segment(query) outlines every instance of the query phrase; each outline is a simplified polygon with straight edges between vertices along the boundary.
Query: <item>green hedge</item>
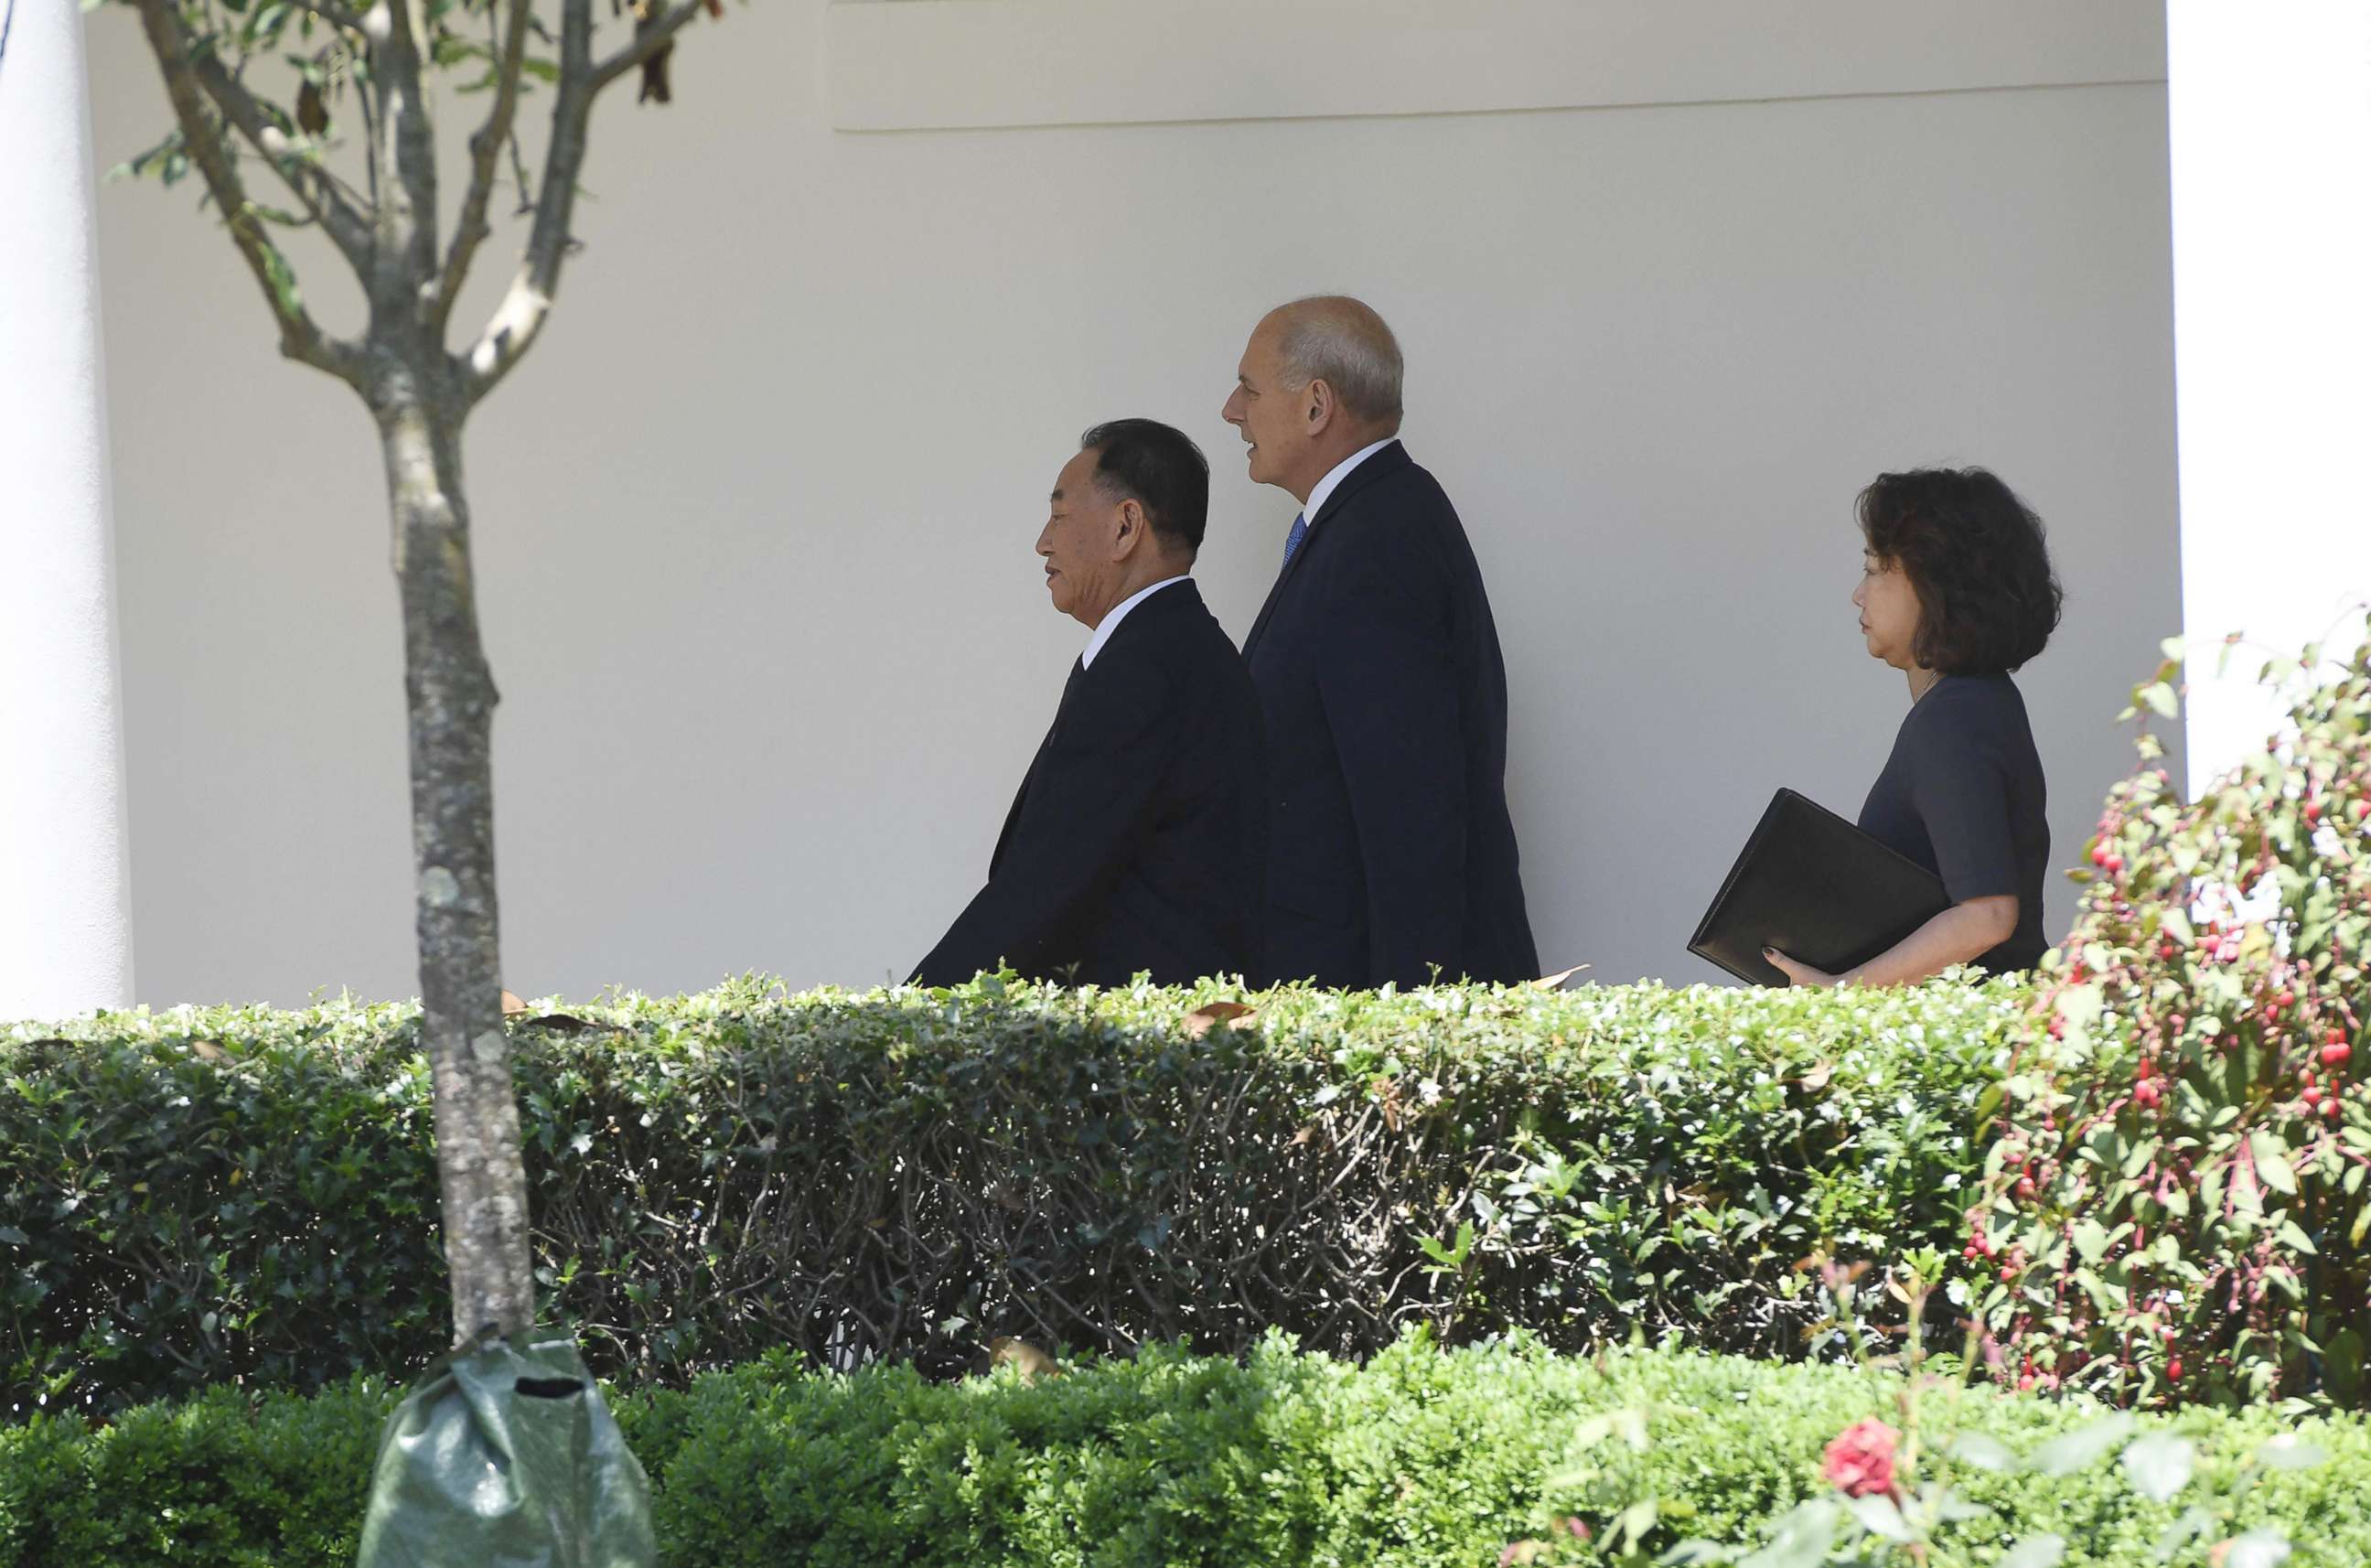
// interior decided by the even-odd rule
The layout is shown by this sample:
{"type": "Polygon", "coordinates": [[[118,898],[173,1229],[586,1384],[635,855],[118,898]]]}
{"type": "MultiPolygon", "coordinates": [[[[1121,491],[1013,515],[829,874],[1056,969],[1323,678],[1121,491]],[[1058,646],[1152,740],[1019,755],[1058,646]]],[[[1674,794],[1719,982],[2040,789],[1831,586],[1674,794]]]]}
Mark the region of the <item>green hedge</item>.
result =
{"type": "MultiPolygon", "coordinates": [[[[631,1383],[672,1383],[784,1346],[827,1362],[887,1354],[948,1376],[975,1365],[989,1335],[1116,1351],[1178,1338],[1232,1354],[1275,1328],[1326,1352],[1371,1353],[1416,1322],[1461,1340],[1521,1325],[1559,1348],[1675,1334],[1719,1349],[1798,1356],[1821,1306],[1795,1264],[1816,1249],[1886,1260],[1924,1246],[1955,1252],[1982,1156],[1972,1127],[2027,994],[2011,982],[1845,994],[1638,987],[1270,993],[1252,1017],[1194,1034],[1194,1011],[1220,990],[1071,993],[989,981],[964,991],[780,995],[756,981],[687,998],[576,1007],[514,1024],[540,1264],[551,1314],[575,1322],[596,1371],[631,1383]]],[[[116,1409],[225,1381],[301,1388],[420,1365],[446,1341],[427,1074],[413,1006],[130,1013],[0,1036],[0,1409],[116,1409]]]]}
{"type": "MultiPolygon", "coordinates": [[[[1659,1518],[1644,1544],[1657,1552],[1687,1537],[1756,1545],[1797,1502],[1829,1494],[1820,1476],[1822,1445],[1863,1416],[1897,1416],[1901,1379],[1853,1369],[1644,1350],[1581,1359],[1501,1342],[1442,1353],[1417,1336],[1358,1366],[1265,1341],[1242,1361],[1158,1350],[1024,1386],[1012,1376],[935,1385],[904,1365],[844,1376],[800,1371],[788,1357],[612,1401],[651,1476],[663,1563],[682,1568],[875,1568],[884,1562],[1020,1568],[1482,1568],[1515,1541],[1578,1516],[1600,1533],[1624,1506],[1653,1499],[1659,1518]],[[1620,1435],[1583,1447],[1596,1416],[1616,1416],[1620,1435]]],[[[106,1428],[49,1416],[0,1433],[0,1568],[224,1568],[351,1561],[373,1442],[395,1396],[365,1381],[307,1398],[214,1389],[187,1404],[137,1409],[106,1428]]],[[[2106,1449],[2065,1477],[1962,1469],[1952,1484],[1988,1513],[1947,1536],[1962,1561],[1991,1563],[2006,1540],[2050,1530],[2066,1539],[2068,1565],[2155,1563],[2154,1545],[2200,1488],[2160,1504],[2142,1499],[2106,1449]]],[[[2317,1469],[2268,1472],[2171,1562],[2203,1564],[2215,1539],[2269,1525],[2297,1543],[2292,1568],[2371,1562],[2371,1514],[2360,1505],[2371,1426],[2348,1417],[2306,1423],[2296,1434],[2328,1456],[2317,1469]]],[[[2021,1456],[2096,1422],[2096,1407],[1975,1390],[1957,1405],[1929,1392],[1927,1434],[1984,1432],[2021,1456]]],[[[2194,1411],[2142,1423],[2193,1440],[2202,1474],[2244,1466],[2280,1428],[2272,1413],[2194,1411]]]]}

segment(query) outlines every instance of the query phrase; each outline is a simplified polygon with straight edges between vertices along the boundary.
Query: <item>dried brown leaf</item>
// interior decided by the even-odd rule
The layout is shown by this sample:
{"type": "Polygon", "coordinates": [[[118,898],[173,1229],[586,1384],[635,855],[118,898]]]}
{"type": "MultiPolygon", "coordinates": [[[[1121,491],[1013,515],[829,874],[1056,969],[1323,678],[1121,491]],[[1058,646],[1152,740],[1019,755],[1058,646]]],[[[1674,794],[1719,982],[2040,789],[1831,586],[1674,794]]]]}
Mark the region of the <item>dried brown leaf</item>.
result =
{"type": "Polygon", "coordinates": [[[1042,1376],[1058,1376],[1062,1371],[1051,1355],[1035,1346],[1015,1338],[1000,1336],[990,1341],[990,1366],[1013,1365],[1024,1382],[1033,1382],[1042,1376]]]}
{"type": "Polygon", "coordinates": [[[1215,1000],[1187,1013],[1182,1021],[1183,1032],[1191,1040],[1202,1040],[1215,1027],[1223,1026],[1232,1028],[1256,1016],[1256,1009],[1247,1004],[1215,1000]]]}

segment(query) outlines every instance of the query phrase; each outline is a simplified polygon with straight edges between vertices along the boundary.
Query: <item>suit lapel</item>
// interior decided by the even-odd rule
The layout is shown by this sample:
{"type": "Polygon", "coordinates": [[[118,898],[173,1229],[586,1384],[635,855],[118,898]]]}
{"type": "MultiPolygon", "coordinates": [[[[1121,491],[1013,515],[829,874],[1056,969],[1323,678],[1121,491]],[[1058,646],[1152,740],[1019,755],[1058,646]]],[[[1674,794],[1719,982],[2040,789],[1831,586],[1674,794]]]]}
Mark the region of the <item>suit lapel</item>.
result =
{"type": "Polygon", "coordinates": [[[1036,751],[1009,809],[991,856],[989,873],[992,878],[1000,865],[1039,767],[1059,727],[1085,671],[1083,660],[1074,660],[1055,717],[1036,751]]]}
{"type": "MultiPolygon", "coordinates": [[[[1306,561],[1317,542],[1313,527],[1293,557],[1281,570],[1243,643],[1243,655],[1247,660],[1257,645],[1288,582],[1295,570],[1306,561]]],[[[1333,505],[1329,497],[1328,509],[1333,505]]]]}
{"type": "Polygon", "coordinates": [[[1387,473],[1409,464],[1403,444],[1395,440],[1359,464],[1330,494],[1315,517],[1309,519],[1308,531],[1301,548],[1282,568],[1243,644],[1243,656],[1248,660],[1293,574],[1309,559],[1322,533],[1329,532],[1319,526],[1336,516],[1352,496],[1387,473]]]}
{"type": "MultiPolygon", "coordinates": [[[[1130,639],[1149,634],[1163,615],[1189,613],[1188,609],[1207,614],[1197,586],[1191,579],[1164,587],[1134,607],[1098,654],[1098,662],[1133,656],[1130,639]]],[[[991,859],[990,875],[994,875],[1001,860],[1044,757],[1057,735],[1088,672],[1082,658],[1074,661],[1054,719],[1035,755],[1009,810],[991,859]]]]}

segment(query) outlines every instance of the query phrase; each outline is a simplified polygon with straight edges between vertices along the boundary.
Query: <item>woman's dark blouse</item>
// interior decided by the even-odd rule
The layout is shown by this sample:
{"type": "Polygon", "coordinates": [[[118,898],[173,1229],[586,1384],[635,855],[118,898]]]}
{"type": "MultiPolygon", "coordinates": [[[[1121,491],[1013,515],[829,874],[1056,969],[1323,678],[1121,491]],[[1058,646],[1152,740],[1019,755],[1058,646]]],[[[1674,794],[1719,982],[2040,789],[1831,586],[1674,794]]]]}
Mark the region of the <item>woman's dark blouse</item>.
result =
{"type": "Polygon", "coordinates": [[[2050,846],[2044,778],[2021,696],[2011,679],[2005,675],[1943,678],[1914,705],[1860,813],[1860,829],[1937,874],[1954,904],[1983,896],[2016,895],[2019,915],[2012,936],[1974,961],[1994,974],[2030,970],[2043,956],[2042,904],[2050,846]]]}

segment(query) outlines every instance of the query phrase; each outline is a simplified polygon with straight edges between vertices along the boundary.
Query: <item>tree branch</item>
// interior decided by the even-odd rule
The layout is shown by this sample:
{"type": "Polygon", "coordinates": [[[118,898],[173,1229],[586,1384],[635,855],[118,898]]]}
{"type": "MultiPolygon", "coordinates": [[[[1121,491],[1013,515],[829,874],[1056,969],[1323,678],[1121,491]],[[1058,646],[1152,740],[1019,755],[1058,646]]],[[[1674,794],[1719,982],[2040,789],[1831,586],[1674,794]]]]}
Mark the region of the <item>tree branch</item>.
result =
{"type": "Polygon", "coordinates": [[[416,0],[375,0],[363,17],[364,34],[372,42],[372,79],[378,91],[377,120],[371,151],[376,166],[375,264],[369,284],[376,335],[382,323],[401,318],[406,334],[423,325],[434,306],[439,276],[437,242],[437,173],[433,125],[426,100],[422,66],[423,40],[415,36],[414,22],[427,19],[416,0]]]}
{"type": "Polygon", "coordinates": [[[331,375],[361,389],[364,358],[357,344],[322,332],[303,306],[292,268],[266,234],[248,198],[218,125],[211,118],[171,0],[137,0],[144,28],[158,64],[190,156],[199,168],[242,257],[246,260],[279,326],[283,354],[331,375]]]}
{"type": "Polygon", "coordinates": [[[434,340],[441,345],[451,311],[480,244],[492,232],[485,218],[503,146],[511,135],[528,19],[532,13],[531,0],[511,0],[495,64],[495,99],[485,123],[470,140],[471,164],[470,178],[431,313],[430,326],[434,340]]]}
{"type": "Polygon", "coordinates": [[[517,190],[519,204],[514,215],[525,215],[534,211],[535,203],[531,178],[526,168],[515,125],[513,131],[507,141],[515,184],[517,190]]]}
{"type": "Polygon", "coordinates": [[[364,161],[371,210],[376,213],[378,192],[378,167],[375,152],[376,145],[376,119],[373,106],[373,87],[362,75],[358,74],[352,79],[357,106],[364,129],[364,161]]]}
{"type": "Polygon", "coordinates": [[[218,58],[208,52],[191,60],[192,74],[223,115],[265,159],[347,258],[360,277],[368,274],[372,240],[369,218],[351,203],[325,169],[296,153],[284,131],[267,115],[260,102],[224,66],[218,58]]]}
{"type": "Polygon", "coordinates": [[[627,72],[634,69],[666,46],[675,35],[710,6],[710,0],[686,0],[664,15],[654,25],[637,29],[633,41],[601,64],[594,72],[592,85],[596,93],[627,72]]]}
{"type": "Polygon", "coordinates": [[[474,405],[492,389],[530,347],[547,319],[570,241],[569,230],[579,175],[587,147],[590,108],[597,87],[591,49],[591,0],[563,0],[559,84],[538,204],[520,267],[499,306],[461,363],[468,400],[474,405]]]}

